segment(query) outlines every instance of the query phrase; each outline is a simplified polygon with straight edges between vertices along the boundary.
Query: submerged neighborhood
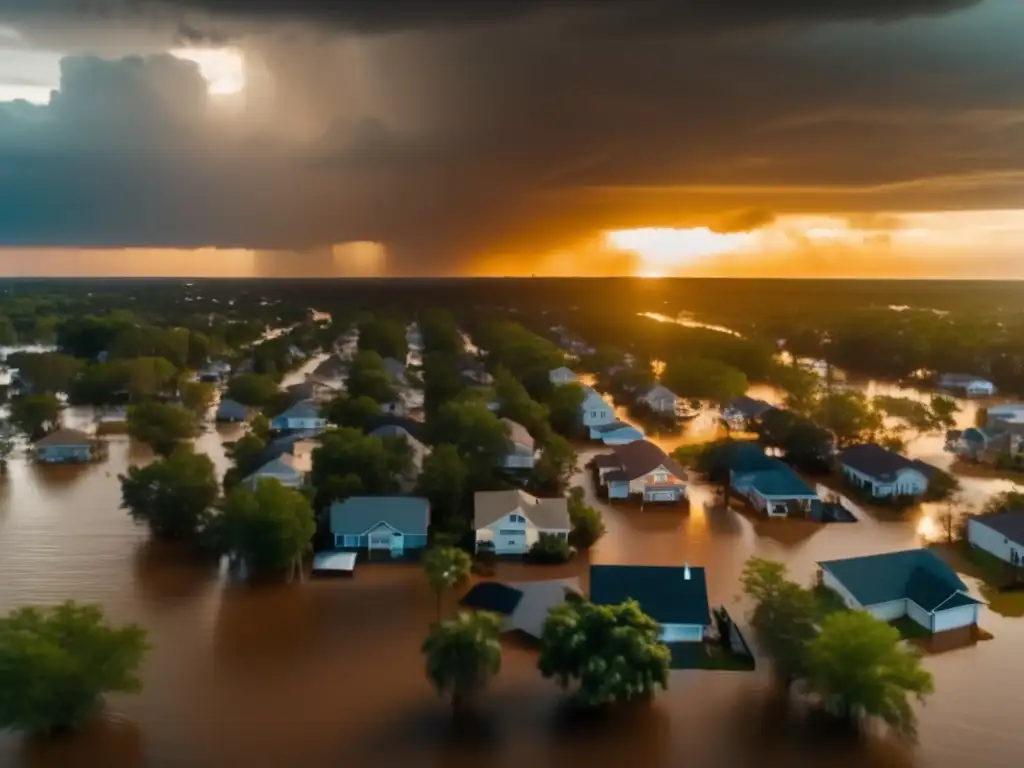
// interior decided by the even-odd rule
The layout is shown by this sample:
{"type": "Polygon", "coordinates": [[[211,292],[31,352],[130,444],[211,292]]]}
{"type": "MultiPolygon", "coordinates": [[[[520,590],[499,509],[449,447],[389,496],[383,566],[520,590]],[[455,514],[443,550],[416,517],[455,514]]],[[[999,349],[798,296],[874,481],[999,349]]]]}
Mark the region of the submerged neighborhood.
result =
{"type": "MultiPolygon", "coordinates": [[[[296,589],[357,590],[375,569],[415,569],[435,601],[421,640],[428,680],[462,713],[499,671],[502,638],[519,637],[535,655],[538,674],[559,682],[578,706],[607,706],[655,697],[680,669],[735,675],[768,666],[783,681],[803,680],[808,699],[851,724],[876,719],[906,736],[914,728],[903,702],[932,694],[927,655],[934,639],[968,653],[987,636],[985,614],[992,595],[1019,584],[1024,568],[1024,495],[1013,490],[987,499],[984,508],[964,509],[960,479],[948,466],[1015,467],[1024,406],[998,401],[978,377],[939,375],[925,396],[874,395],[837,382],[830,367],[774,354],[763,372],[773,395],[761,398],[729,347],[662,361],[647,359],[639,350],[587,343],[564,323],[520,322],[514,313],[481,312],[461,323],[446,309],[427,307],[408,315],[361,310],[346,317],[306,309],[275,321],[209,313],[192,326],[161,326],[131,312],[106,308],[66,321],[47,348],[8,351],[9,398],[5,463],[23,458],[47,473],[107,462],[110,448],[126,438],[151,452],[116,477],[124,510],[154,541],[174,545],[179,557],[221,562],[226,580],[253,586],[288,581],[296,589]],[[712,528],[745,519],[759,537],[798,538],[814,554],[814,532],[877,525],[923,509],[932,534],[901,548],[817,557],[811,580],[791,579],[785,563],[757,555],[746,560],[738,580],[715,573],[721,562],[703,561],[699,546],[673,563],[659,562],[656,528],[675,531],[691,522],[712,528]],[[936,465],[908,453],[909,441],[935,435],[948,458],[936,465]],[[964,397],[990,398],[975,427],[956,428],[964,397]],[[625,527],[652,549],[605,559],[625,527]],[[196,447],[206,434],[222,440],[228,465],[222,471],[196,447]],[[847,680],[862,673],[869,680],[856,690],[847,680]]],[[[38,619],[15,612],[8,621],[45,621],[90,638],[93,607],[71,603],[38,619]]],[[[140,627],[129,626],[111,664],[132,676],[146,648],[140,627]]],[[[64,712],[52,712],[37,726],[14,715],[2,726],[47,731],[71,727],[64,712]]],[[[123,688],[101,682],[76,693],[84,712],[123,688]]]]}

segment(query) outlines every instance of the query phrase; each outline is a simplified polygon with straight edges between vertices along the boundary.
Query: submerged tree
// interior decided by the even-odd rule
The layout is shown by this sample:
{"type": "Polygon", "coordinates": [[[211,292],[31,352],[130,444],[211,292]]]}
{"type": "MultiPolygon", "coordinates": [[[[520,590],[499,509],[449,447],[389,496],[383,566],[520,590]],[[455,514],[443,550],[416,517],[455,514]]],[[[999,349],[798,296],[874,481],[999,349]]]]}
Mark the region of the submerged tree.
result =
{"type": "Polygon", "coordinates": [[[501,648],[499,640],[501,621],[499,615],[483,612],[461,613],[454,618],[435,625],[423,644],[422,651],[426,658],[426,675],[440,695],[450,692],[453,711],[457,713],[463,710],[475,694],[484,688],[492,678],[501,671],[501,648]]]}
{"type": "Polygon", "coordinates": [[[149,648],[145,630],[134,624],[115,629],[107,623],[100,607],[67,602],[53,607],[22,607],[0,618],[0,727],[44,734],[75,728],[99,708],[104,692],[137,693],[143,687],[136,671],[149,648]]]}
{"type": "Polygon", "coordinates": [[[902,736],[913,736],[916,732],[916,718],[910,695],[922,702],[935,690],[931,674],[921,666],[921,655],[903,644],[898,630],[862,611],[840,611],[823,619],[820,634],[808,644],[808,683],[837,714],[855,721],[865,717],[878,717],[902,736]]]}
{"type": "Polygon", "coordinates": [[[472,564],[470,556],[464,550],[454,547],[441,547],[433,546],[425,552],[422,562],[429,584],[437,599],[437,620],[441,621],[442,599],[444,592],[464,583],[469,576],[472,564]]]}
{"type": "Polygon", "coordinates": [[[195,539],[208,518],[208,513],[218,496],[219,488],[214,466],[208,456],[196,453],[183,446],[166,459],[159,459],[144,467],[131,467],[126,475],[119,476],[122,494],[122,508],[127,509],[134,520],[148,525],[154,537],[169,540],[195,539]]]}
{"type": "Polygon", "coordinates": [[[553,679],[565,690],[573,683],[577,684],[575,698],[586,707],[648,699],[654,695],[658,688],[667,689],[671,655],[669,648],[660,641],[660,628],[657,622],[642,612],[638,604],[631,600],[615,606],[599,606],[582,599],[566,601],[552,609],[544,623],[538,667],[544,677],[553,679]]]}

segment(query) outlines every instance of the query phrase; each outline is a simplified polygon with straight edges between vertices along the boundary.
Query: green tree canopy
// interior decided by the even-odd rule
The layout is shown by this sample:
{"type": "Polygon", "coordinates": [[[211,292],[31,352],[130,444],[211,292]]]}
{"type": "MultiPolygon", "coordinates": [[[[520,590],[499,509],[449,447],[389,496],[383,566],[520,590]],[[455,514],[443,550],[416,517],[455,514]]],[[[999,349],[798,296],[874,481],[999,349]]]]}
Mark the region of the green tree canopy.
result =
{"type": "Polygon", "coordinates": [[[903,644],[898,630],[862,611],[839,611],[822,620],[820,634],[808,644],[808,683],[825,701],[834,702],[840,714],[853,718],[878,717],[899,734],[911,736],[916,732],[916,716],[910,700],[911,695],[922,701],[934,690],[931,674],[922,668],[919,654],[903,644]]]}
{"type": "Polygon", "coordinates": [[[769,370],[768,381],[774,386],[786,392],[785,404],[787,409],[805,416],[812,412],[816,404],[822,388],[822,382],[819,376],[813,372],[796,365],[786,365],[779,363],[773,363],[769,370]]]}
{"type": "Polygon", "coordinates": [[[569,539],[569,543],[579,550],[586,550],[593,546],[605,534],[606,530],[601,512],[585,503],[584,488],[575,485],[569,492],[567,501],[568,511],[572,525],[569,539]]]}
{"type": "Polygon", "coordinates": [[[181,401],[183,406],[198,416],[202,416],[212,404],[216,395],[216,388],[213,384],[204,382],[183,382],[180,388],[181,401]]]}
{"type": "Polygon", "coordinates": [[[275,478],[264,478],[259,480],[254,491],[238,485],[229,493],[223,505],[221,526],[228,551],[240,557],[247,564],[250,574],[278,573],[290,568],[299,569],[302,558],[309,549],[316,526],[314,513],[308,499],[299,491],[285,487],[275,478]]]}
{"type": "Polygon", "coordinates": [[[821,397],[815,408],[812,418],[816,424],[828,430],[834,435],[839,446],[845,446],[872,439],[883,427],[883,416],[872,407],[866,396],[860,392],[852,390],[844,390],[830,392],[821,397]]]}
{"type": "Polygon", "coordinates": [[[447,442],[456,446],[470,473],[471,483],[475,486],[491,475],[494,469],[507,455],[511,447],[507,427],[484,403],[476,401],[447,403],[439,410],[429,428],[437,443],[447,442]]]}
{"type": "Polygon", "coordinates": [[[0,727],[45,734],[73,728],[79,725],[100,706],[104,693],[137,693],[143,687],[137,671],[149,647],[145,630],[136,625],[115,628],[108,624],[100,607],[67,602],[52,608],[26,607],[17,609],[0,619],[0,727]]]}
{"type": "Polygon", "coordinates": [[[383,358],[391,357],[401,361],[405,360],[407,355],[406,328],[405,324],[397,319],[385,317],[373,317],[360,325],[358,346],[360,350],[371,351],[383,358]]]}
{"type": "Polygon", "coordinates": [[[547,407],[533,400],[523,384],[504,368],[498,368],[494,375],[494,388],[499,407],[499,415],[521,424],[540,442],[545,442],[550,431],[549,414],[547,407]]]}
{"type": "Polygon", "coordinates": [[[168,360],[162,357],[139,357],[126,362],[126,366],[128,373],[128,387],[133,399],[139,399],[173,391],[178,375],[178,369],[168,360]]]}
{"type": "Polygon", "coordinates": [[[249,373],[244,373],[233,377],[228,382],[225,396],[243,405],[255,408],[262,408],[278,391],[278,385],[272,377],[263,374],[249,373]]]}
{"type": "Polygon", "coordinates": [[[437,308],[432,308],[421,313],[418,319],[418,324],[423,338],[424,348],[428,353],[436,353],[451,359],[455,358],[463,354],[464,346],[462,338],[454,318],[448,310],[437,308]]]}
{"type": "Polygon", "coordinates": [[[545,678],[552,678],[565,690],[573,683],[577,684],[576,697],[581,703],[591,706],[651,698],[658,688],[667,689],[671,655],[669,649],[660,640],[660,625],[641,611],[636,601],[628,601],[618,606],[597,606],[583,599],[567,601],[553,608],[544,622],[538,667],[545,678]]]}
{"type": "Polygon", "coordinates": [[[26,382],[33,394],[53,394],[70,391],[72,383],[83,367],[82,361],[70,356],[60,353],[47,352],[41,353],[18,352],[8,355],[6,362],[9,367],[18,370],[19,377],[26,382]]]}
{"type": "Polygon", "coordinates": [[[554,387],[547,400],[550,424],[554,431],[566,437],[574,437],[580,433],[582,421],[581,406],[586,396],[582,387],[577,384],[567,384],[554,387]]]}
{"type": "Polygon", "coordinates": [[[464,550],[454,547],[444,547],[434,546],[426,550],[422,559],[422,563],[430,588],[436,594],[438,622],[441,618],[442,598],[444,593],[462,584],[469,578],[472,562],[470,556],[464,550]]]}
{"type": "Polygon", "coordinates": [[[54,394],[40,394],[38,395],[21,395],[12,399],[10,403],[10,423],[31,440],[37,440],[60,426],[62,406],[54,394]]]}
{"type": "Polygon", "coordinates": [[[548,438],[540,455],[532,471],[532,480],[540,491],[552,494],[560,495],[578,469],[578,455],[572,444],[563,437],[557,434],[551,434],[548,438]]]}
{"type": "Polygon", "coordinates": [[[738,369],[717,360],[698,357],[683,357],[671,361],[667,364],[662,379],[663,383],[677,395],[681,397],[722,403],[743,395],[749,387],[746,375],[738,369]]]}
{"type": "Polygon", "coordinates": [[[224,485],[225,489],[229,489],[260,468],[266,448],[266,442],[254,433],[250,431],[238,440],[231,443],[225,443],[225,449],[226,453],[233,463],[233,467],[225,474],[224,485]]]}
{"type": "Polygon", "coordinates": [[[198,431],[195,415],[183,406],[177,404],[148,401],[128,408],[128,432],[131,438],[148,445],[159,455],[167,456],[181,444],[195,437],[198,431]]]}
{"type": "Polygon", "coordinates": [[[313,464],[310,480],[316,494],[315,503],[318,509],[325,508],[335,501],[357,494],[377,495],[398,492],[398,478],[404,468],[398,463],[408,455],[397,456],[392,451],[396,446],[377,437],[365,436],[358,429],[342,428],[324,433],[320,439],[320,446],[313,451],[313,464]]]}
{"type": "Polygon", "coordinates": [[[461,613],[454,618],[435,625],[423,644],[422,650],[426,658],[426,675],[439,694],[450,693],[453,710],[457,713],[501,670],[501,648],[499,638],[501,627],[501,618],[495,614],[479,612],[475,613],[461,613]]]}
{"type": "Polygon", "coordinates": [[[379,403],[394,402],[396,395],[392,380],[384,366],[382,356],[375,351],[369,350],[364,350],[357,353],[350,364],[346,384],[346,388],[350,397],[355,398],[366,397],[379,403]]]}
{"type": "Polygon", "coordinates": [[[186,447],[181,447],[166,458],[157,460],[143,467],[131,467],[126,474],[120,476],[123,509],[127,509],[134,521],[148,524],[153,536],[162,539],[195,539],[208,518],[208,514],[219,494],[219,484],[213,463],[207,455],[194,453],[186,447]]]}
{"type": "Polygon", "coordinates": [[[418,483],[418,493],[430,500],[431,506],[431,525],[437,530],[455,533],[460,533],[469,529],[469,522],[465,509],[468,471],[455,446],[446,443],[436,446],[424,460],[418,483]]]}
{"type": "Polygon", "coordinates": [[[381,408],[378,402],[366,396],[351,397],[343,392],[329,402],[323,412],[324,417],[331,423],[341,427],[347,427],[364,430],[371,420],[381,414],[381,408]]]}

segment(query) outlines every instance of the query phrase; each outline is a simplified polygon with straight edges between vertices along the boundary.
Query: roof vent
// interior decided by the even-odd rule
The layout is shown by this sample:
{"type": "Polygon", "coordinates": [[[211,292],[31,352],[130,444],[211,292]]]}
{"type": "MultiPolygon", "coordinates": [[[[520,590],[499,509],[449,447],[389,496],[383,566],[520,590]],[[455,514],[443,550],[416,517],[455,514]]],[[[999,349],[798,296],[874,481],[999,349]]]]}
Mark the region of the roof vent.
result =
{"type": "Polygon", "coordinates": [[[684,564],[684,580],[690,580],[691,576],[690,568],[689,567],[688,563],[684,564]]]}

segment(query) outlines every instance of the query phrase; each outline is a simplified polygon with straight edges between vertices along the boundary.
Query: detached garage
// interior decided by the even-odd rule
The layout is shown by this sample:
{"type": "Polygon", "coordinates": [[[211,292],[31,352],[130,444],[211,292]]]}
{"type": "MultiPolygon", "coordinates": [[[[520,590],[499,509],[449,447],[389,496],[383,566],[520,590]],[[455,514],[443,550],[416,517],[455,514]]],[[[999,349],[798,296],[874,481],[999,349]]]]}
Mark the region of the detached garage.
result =
{"type": "Polygon", "coordinates": [[[933,633],[977,625],[980,601],[970,596],[967,587],[945,563],[928,549],[913,549],[877,555],[820,562],[820,582],[836,592],[850,609],[867,611],[880,620],[888,622],[906,617],[933,633]]]}

